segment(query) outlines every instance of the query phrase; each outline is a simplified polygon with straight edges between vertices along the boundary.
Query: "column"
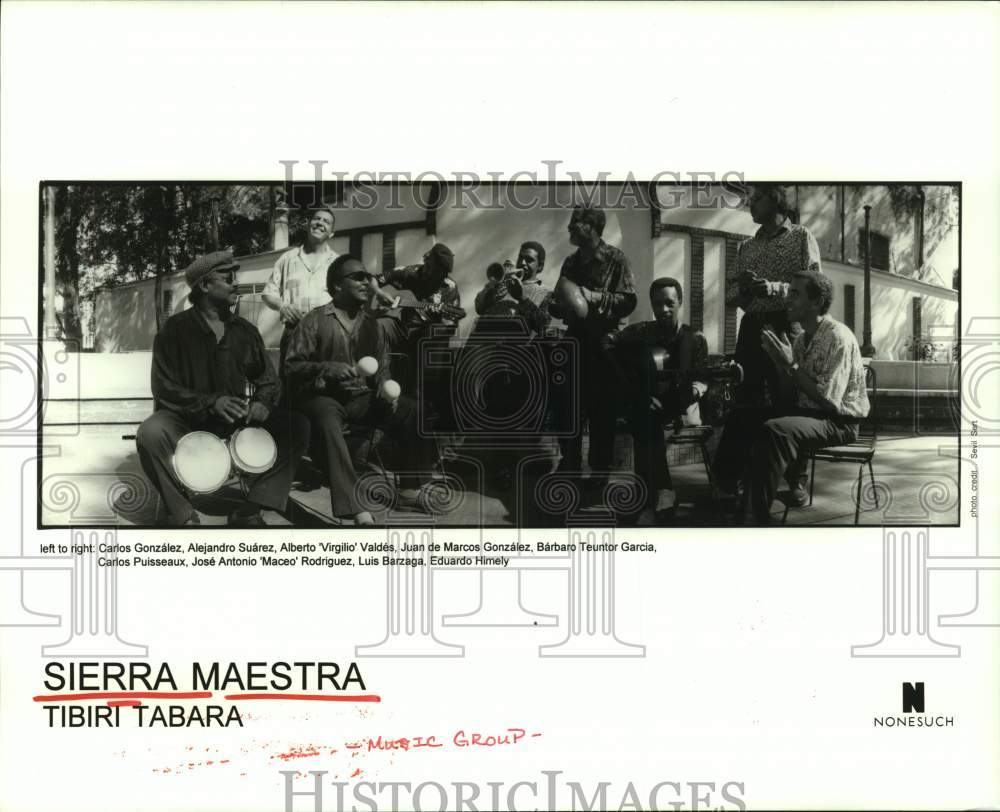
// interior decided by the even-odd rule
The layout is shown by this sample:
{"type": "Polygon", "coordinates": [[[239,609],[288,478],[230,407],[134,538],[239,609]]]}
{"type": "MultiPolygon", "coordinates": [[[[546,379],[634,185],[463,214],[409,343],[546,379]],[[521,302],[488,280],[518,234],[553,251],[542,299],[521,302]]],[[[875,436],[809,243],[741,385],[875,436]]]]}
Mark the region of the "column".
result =
{"type": "Polygon", "coordinates": [[[924,528],[887,528],[883,530],[882,558],[883,577],[882,582],[882,633],[880,639],[872,643],[852,646],[852,657],[954,657],[960,654],[960,646],[941,643],[933,639],[930,628],[928,553],[929,529],[924,528]]]}

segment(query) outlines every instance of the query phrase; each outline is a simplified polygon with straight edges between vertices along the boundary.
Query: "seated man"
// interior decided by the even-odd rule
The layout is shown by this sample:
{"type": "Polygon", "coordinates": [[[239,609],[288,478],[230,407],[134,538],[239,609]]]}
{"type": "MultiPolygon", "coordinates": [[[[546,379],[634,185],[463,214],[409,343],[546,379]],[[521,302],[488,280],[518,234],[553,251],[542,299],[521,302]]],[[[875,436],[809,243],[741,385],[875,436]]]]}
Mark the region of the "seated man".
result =
{"type": "Polygon", "coordinates": [[[238,266],[231,253],[220,251],[195,259],[185,271],[193,307],[171,317],[154,339],[151,381],[156,410],[138,429],[136,440],[141,466],[166,506],[169,522],[178,525],[200,524],[200,520],[179,483],[171,462],[179,438],[196,429],[227,437],[241,424],[261,424],[271,435],[277,445],[277,460],[272,468],[257,477],[247,495],[247,503],[229,516],[230,525],[263,526],[259,508],[284,509],[295,470],[308,444],[309,426],[303,416],[275,410],[281,387],[265,351],[262,337],[255,326],[230,312],[237,299],[234,275],[238,266]],[[249,385],[254,391],[252,397],[244,399],[249,385]]]}
{"type": "Polygon", "coordinates": [[[858,436],[858,421],[867,415],[870,407],[865,384],[865,372],[859,347],[852,331],[828,314],[835,288],[829,278],[815,271],[804,271],[793,275],[787,295],[788,318],[801,324],[803,331],[792,343],[769,330],[762,333],[762,347],[782,374],[787,393],[796,395],[797,405],[791,413],[767,417],[755,425],[744,422],[745,452],[748,444],[750,498],[755,518],[761,524],[770,523],[770,507],[782,477],[794,460],[822,447],[853,442],[858,436]]]}
{"type": "MultiPolygon", "coordinates": [[[[399,318],[383,312],[377,314],[368,308],[374,292],[373,276],[357,258],[348,254],[338,257],[329,267],[327,281],[331,302],[305,315],[291,340],[286,363],[295,407],[309,417],[329,482],[333,514],[339,517],[353,517],[356,525],[365,526],[375,523],[371,513],[361,509],[355,489],[357,478],[345,438],[345,431],[351,423],[375,424],[393,438],[407,453],[406,473],[411,485],[429,480],[436,450],[432,441],[418,436],[417,404],[406,396],[387,400],[375,393],[390,376],[387,364],[389,351],[408,340],[421,323],[413,319],[406,326],[399,318]],[[373,356],[381,364],[372,384],[355,369],[360,357],[373,356]]],[[[423,507],[427,506],[422,492],[413,492],[413,500],[423,507]]]]}
{"type": "Polygon", "coordinates": [[[648,496],[646,508],[640,516],[639,523],[647,525],[672,519],[676,501],[666,456],[664,428],[669,425],[680,426],[683,417],[707,390],[707,385],[694,379],[693,372],[706,364],[708,349],[704,336],[679,320],[684,295],[680,282],[671,278],[658,278],[650,285],[649,296],[655,320],[634,324],[610,336],[610,343],[631,387],[627,400],[633,437],[635,474],[645,483],[648,496]],[[660,365],[655,362],[649,352],[657,348],[667,351],[660,365]]]}

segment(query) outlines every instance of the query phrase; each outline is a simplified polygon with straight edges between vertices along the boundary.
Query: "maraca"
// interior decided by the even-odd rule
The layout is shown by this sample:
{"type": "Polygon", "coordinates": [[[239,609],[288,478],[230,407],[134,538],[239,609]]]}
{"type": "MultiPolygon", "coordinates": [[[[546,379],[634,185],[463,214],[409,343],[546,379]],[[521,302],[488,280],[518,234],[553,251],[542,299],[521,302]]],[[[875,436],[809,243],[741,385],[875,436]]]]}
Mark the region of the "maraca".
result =
{"type": "MultiPolygon", "coordinates": [[[[369,377],[373,375],[378,371],[379,365],[376,359],[370,356],[363,356],[355,365],[354,370],[356,375],[360,377],[369,377]]],[[[316,390],[323,390],[326,386],[326,379],[323,375],[316,377],[315,386],[316,390]]]]}
{"type": "Polygon", "coordinates": [[[401,392],[401,387],[397,382],[391,379],[387,379],[380,387],[379,396],[381,399],[391,406],[399,399],[401,392]]]}
{"type": "Polygon", "coordinates": [[[373,375],[378,371],[379,365],[376,359],[370,356],[364,356],[356,363],[355,368],[356,374],[360,377],[369,377],[373,375]]]}

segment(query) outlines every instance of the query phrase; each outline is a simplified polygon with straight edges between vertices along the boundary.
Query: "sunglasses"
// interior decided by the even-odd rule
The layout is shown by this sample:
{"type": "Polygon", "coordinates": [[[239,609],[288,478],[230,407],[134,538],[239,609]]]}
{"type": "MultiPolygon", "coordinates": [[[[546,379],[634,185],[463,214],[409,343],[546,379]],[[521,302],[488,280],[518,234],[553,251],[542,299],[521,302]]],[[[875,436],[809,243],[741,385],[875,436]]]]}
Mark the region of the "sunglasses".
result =
{"type": "Polygon", "coordinates": [[[345,279],[349,279],[358,282],[367,282],[370,278],[369,274],[362,272],[355,272],[344,277],[345,279]]]}

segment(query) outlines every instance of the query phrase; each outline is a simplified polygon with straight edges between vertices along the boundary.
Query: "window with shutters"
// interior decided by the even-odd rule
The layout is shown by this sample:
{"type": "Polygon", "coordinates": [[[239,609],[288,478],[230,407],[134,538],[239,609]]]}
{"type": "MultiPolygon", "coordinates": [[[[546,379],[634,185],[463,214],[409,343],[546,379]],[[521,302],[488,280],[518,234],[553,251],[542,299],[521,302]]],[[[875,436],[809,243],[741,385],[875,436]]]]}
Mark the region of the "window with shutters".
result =
{"type": "MultiPolygon", "coordinates": [[[[871,267],[874,269],[890,271],[890,240],[888,236],[872,230],[871,235],[871,267]]],[[[861,228],[858,235],[858,252],[862,262],[864,263],[867,245],[866,236],[866,230],[861,228]]]]}

